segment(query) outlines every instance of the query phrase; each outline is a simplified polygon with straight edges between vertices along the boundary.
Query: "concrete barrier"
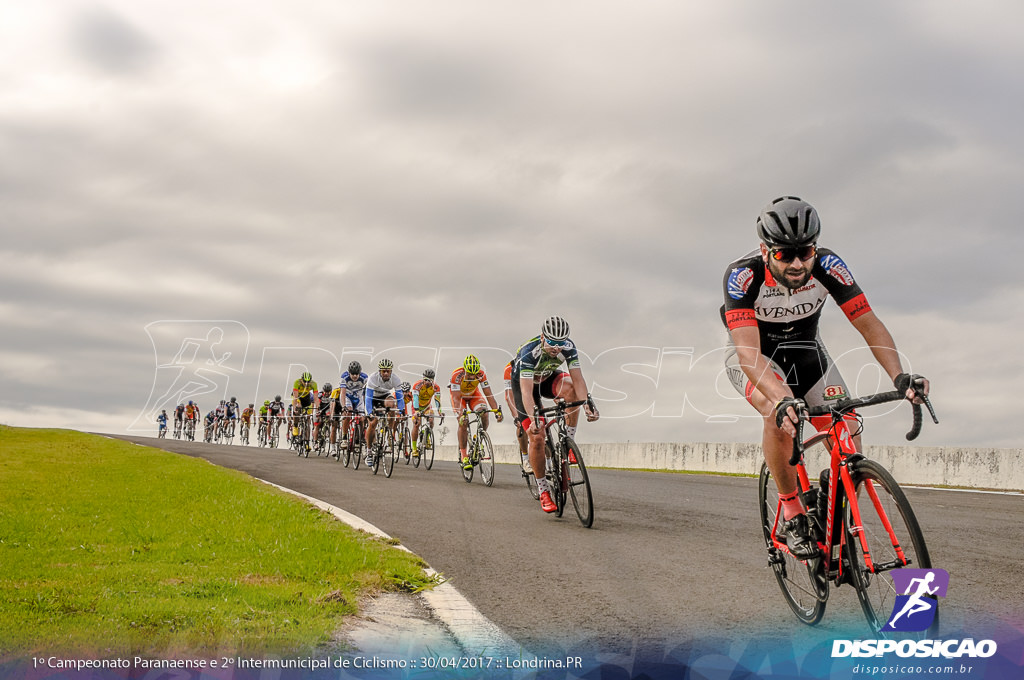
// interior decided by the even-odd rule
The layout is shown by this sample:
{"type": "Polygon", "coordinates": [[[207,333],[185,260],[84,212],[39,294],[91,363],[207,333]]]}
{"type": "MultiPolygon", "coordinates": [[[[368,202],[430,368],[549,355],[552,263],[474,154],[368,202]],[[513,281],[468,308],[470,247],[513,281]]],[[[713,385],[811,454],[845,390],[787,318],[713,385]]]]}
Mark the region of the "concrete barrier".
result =
{"type": "MultiPolygon", "coordinates": [[[[1024,449],[997,449],[946,447],[869,446],[865,455],[886,467],[901,484],[945,486],[1018,491],[1024,490],[1024,449]]],[[[761,445],[748,443],[612,443],[594,444],[580,443],[584,459],[590,467],[635,468],[662,470],[681,470],[758,475],[762,460],[761,445]]],[[[495,445],[495,460],[500,463],[519,463],[518,447],[514,445],[495,445]]],[[[808,453],[809,468],[816,470],[827,466],[826,451],[820,446],[808,453]]],[[[438,446],[436,459],[452,461],[457,460],[457,447],[450,445],[438,446]]]]}

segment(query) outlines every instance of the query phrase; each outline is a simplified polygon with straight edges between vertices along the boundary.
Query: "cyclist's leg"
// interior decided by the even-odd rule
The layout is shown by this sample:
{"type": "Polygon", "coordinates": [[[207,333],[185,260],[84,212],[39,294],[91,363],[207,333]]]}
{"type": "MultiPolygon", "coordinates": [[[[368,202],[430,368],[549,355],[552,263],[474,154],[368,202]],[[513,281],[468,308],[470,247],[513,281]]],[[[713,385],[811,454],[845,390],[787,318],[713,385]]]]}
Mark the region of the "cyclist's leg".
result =
{"type": "MultiPolygon", "coordinates": [[[[536,434],[526,432],[528,458],[534,475],[539,497],[546,492],[550,499],[550,489],[545,476],[546,472],[545,431],[541,427],[536,434]]],[[[512,381],[511,386],[515,408],[514,412],[519,418],[532,417],[532,414],[527,414],[523,401],[521,388],[519,381],[512,381]]],[[[541,386],[534,383],[533,388],[534,404],[541,406],[541,386]]]]}
{"type": "MultiPolygon", "coordinates": [[[[780,496],[791,496],[797,489],[797,473],[788,463],[792,450],[792,438],[776,426],[774,418],[774,404],[753,385],[740,367],[737,353],[730,336],[725,359],[727,373],[734,387],[753,407],[763,417],[762,428],[762,448],[764,457],[780,496]]],[[[777,378],[784,383],[783,376],[787,375],[783,368],[766,356],[777,378]]]]}
{"type": "Polygon", "coordinates": [[[481,425],[482,429],[486,431],[489,425],[489,415],[487,411],[489,405],[479,387],[476,392],[468,399],[469,407],[480,415],[481,425]]]}
{"type": "Polygon", "coordinates": [[[412,450],[415,456],[418,450],[418,438],[420,426],[420,419],[422,415],[427,409],[423,411],[415,411],[412,417],[411,436],[412,450]]]}
{"type": "MultiPolygon", "coordinates": [[[[460,462],[464,463],[467,459],[468,435],[468,419],[459,416],[458,423],[457,436],[460,462]]],[[[450,394],[453,412],[458,415],[464,409],[464,401],[460,392],[452,390],[450,394]]]]}

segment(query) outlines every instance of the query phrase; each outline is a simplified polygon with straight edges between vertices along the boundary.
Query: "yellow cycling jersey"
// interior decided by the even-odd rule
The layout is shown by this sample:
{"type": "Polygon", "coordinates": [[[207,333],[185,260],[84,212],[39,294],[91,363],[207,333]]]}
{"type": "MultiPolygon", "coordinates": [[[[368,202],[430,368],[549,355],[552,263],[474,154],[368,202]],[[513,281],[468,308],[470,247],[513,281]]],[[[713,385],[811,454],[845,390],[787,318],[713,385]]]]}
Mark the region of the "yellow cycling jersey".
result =
{"type": "Polygon", "coordinates": [[[302,382],[301,378],[295,381],[293,388],[297,393],[299,397],[305,397],[311,393],[317,391],[318,387],[316,381],[311,381],[307,384],[302,382]]]}
{"type": "Polygon", "coordinates": [[[429,407],[431,399],[440,392],[440,387],[432,380],[422,379],[412,385],[411,391],[412,395],[412,402],[414,406],[421,409],[429,407]]]}

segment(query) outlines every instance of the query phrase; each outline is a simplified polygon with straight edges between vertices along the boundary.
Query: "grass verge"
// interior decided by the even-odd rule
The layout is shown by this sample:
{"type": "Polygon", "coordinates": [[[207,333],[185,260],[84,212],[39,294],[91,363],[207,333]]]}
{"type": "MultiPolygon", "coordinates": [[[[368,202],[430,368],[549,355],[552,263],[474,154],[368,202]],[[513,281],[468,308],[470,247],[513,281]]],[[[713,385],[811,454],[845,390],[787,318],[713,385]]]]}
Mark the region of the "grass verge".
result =
{"type": "Polygon", "coordinates": [[[344,616],[357,613],[356,602],[361,593],[384,590],[419,590],[432,585],[421,559],[342,523],[326,513],[237,472],[212,466],[204,461],[97,436],[58,430],[36,430],[0,427],[0,661],[45,652],[74,653],[94,657],[134,654],[150,655],[308,653],[330,643],[344,616]]]}

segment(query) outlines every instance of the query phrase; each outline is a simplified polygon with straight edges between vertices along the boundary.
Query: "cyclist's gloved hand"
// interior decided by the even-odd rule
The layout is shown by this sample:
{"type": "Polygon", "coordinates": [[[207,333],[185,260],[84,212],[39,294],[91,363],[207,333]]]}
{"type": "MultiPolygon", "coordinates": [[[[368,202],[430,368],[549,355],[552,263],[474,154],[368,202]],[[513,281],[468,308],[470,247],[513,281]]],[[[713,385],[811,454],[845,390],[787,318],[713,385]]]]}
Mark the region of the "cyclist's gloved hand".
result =
{"type": "Polygon", "coordinates": [[[901,373],[893,379],[895,388],[899,391],[905,393],[907,399],[919,404],[923,403],[923,397],[928,395],[930,385],[928,380],[921,375],[913,374],[901,373]]]}
{"type": "Polygon", "coordinates": [[[587,402],[584,407],[584,411],[588,422],[593,422],[599,419],[600,415],[595,403],[589,393],[587,396],[587,402]]]}
{"type": "Polygon", "coordinates": [[[776,426],[793,436],[796,433],[795,426],[799,421],[799,412],[807,408],[803,400],[792,397],[785,397],[776,404],[774,409],[776,426]]]}
{"type": "Polygon", "coordinates": [[[495,414],[495,417],[497,422],[502,422],[504,418],[502,411],[499,406],[495,414]]]}

